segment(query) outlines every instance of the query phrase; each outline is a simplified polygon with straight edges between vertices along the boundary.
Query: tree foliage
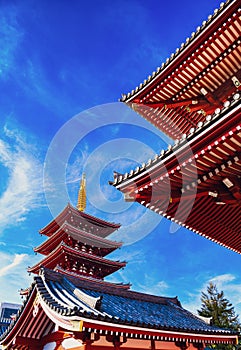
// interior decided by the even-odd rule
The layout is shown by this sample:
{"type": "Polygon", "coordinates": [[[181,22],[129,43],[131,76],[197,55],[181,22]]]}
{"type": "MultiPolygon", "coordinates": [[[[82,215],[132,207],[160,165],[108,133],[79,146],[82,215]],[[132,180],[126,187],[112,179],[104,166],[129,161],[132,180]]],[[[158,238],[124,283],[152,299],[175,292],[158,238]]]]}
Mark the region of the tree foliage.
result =
{"type": "Polygon", "coordinates": [[[206,292],[202,292],[201,297],[201,303],[202,301],[201,309],[197,311],[199,315],[205,317],[212,317],[212,324],[217,326],[221,328],[226,328],[234,330],[240,330],[240,324],[238,319],[238,315],[235,314],[234,308],[228,299],[224,298],[224,291],[218,292],[216,285],[211,282],[208,284],[206,292]]]}

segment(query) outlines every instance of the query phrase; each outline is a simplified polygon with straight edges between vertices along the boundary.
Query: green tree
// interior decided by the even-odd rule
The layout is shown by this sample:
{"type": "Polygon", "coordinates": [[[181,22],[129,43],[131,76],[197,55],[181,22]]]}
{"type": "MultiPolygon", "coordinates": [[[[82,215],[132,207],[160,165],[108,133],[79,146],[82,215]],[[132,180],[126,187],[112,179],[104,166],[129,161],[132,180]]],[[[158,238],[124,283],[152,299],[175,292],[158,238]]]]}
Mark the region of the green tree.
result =
{"type": "Polygon", "coordinates": [[[201,309],[197,311],[199,315],[205,317],[211,317],[212,321],[212,324],[217,326],[221,328],[226,328],[238,331],[240,330],[240,323],[233,307],[229,300],[224,297],[224,291],[218,292],[216,285],[210,282],[207,288],[207,292],[202,292],[201,297],[201,303],[202,301],[201,309]]]}

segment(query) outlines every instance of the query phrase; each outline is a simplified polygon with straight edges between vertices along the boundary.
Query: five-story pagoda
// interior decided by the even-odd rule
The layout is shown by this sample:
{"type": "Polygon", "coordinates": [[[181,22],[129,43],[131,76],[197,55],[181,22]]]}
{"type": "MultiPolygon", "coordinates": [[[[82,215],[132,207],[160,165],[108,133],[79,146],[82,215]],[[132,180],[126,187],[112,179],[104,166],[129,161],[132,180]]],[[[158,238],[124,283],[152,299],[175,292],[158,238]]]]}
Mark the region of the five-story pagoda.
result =
{"type": "Polygon", "coordinates": [[[107,276],[124,267],[127,263],[110,260],[104,257],[118,248],[123,244],[105,238],[120,227],[120,225],[105,221],[83,212],[86,206],[86,194],[85,190],[86,184],[85,175],[83,175],[79,192],[78,199],[77,208],[72,207],[69,203],[60,214],[45,227],[40,232],[40,234],[47,236],[47,240],[34,249],[35,252],[44,255],[44,258],[38,263],[27,270],[27,271],[39,274],[41,267],[46,268],[82,279],[97,281],[103,280],[107,276]]]}

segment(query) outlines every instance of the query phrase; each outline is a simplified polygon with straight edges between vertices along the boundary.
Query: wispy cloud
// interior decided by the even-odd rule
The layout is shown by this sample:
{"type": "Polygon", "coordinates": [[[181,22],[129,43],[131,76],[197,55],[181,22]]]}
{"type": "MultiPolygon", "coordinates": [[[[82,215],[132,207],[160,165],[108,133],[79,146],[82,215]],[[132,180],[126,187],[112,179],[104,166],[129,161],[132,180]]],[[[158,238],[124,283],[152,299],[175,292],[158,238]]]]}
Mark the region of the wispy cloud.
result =
{"type": "Polygon", "coordinates": [[[67,184],[79,183],[80,180],[82,175],[82,170],[87,159],[88,159],[89,153],[88,148],[88,144],[84,143],[81,148],[76,151],[72,156],[74,158],[74,162],[70,161],[66,170],[66,180],[67,184]]]}
{"type": "Polygon", "coordinates": [[[130,210],[118,215],[119,221],[123,225],[120,229],[112,234],[111,238],[117,240],[117,241],[121,240],[126,245],[130,245],[137,242],[141,240],[153,231],[158,225],[162,219],[162,217],[149,210],[147,210],[135,203],[133,208],[130,210]]]}
{"type": "MultiPolygon", "coordinates": [[[[20,4],[13,4],[13,2],[5,2],[5,5],[1,4],[0,21],[0,79],[4,82],[11,79],[16,86],[20,90],[33,102],[37,102],[52,111],[60,115],[70,107],[68,106],[74,104],[73,99],[66,94],[63,99],[60,92],[60,88],[53,84],[46,71],[45,66],[42,59],[38,44],[36,48],[32,43],[29,47],[29,31],[28,26],[19,20],[23,15],[27,21],[28,16],[35,15],[35,9],[27,9],[27,2],[20,4]]],[[[14,96],[13,104],[18,99],[14,96]]]]}
{"type": "Polygon", "coordinates": [[[15,268],[20,264],[21,264],[24,259],[28,255],[24,254],[15,254],[13,258],[13,261],[1,268],[0,269],[0,277],[4,276],[5,274],[10,272],[13,268],[15,268]]]}
{"type": "Polygon", "coordinates": [[[132,287],[131,289],[137,291],[148,294],[159,295],[166,295],[167,291],[169,291],[169,286],[166,281],[162,280],[154,268],[150,271],[148,267],[149,259],[141,245],[139,245],[139,249],[136,244],[135,248],[126,247],[116,251],[112,253],[110,258],[113,260],[117,260],[126,261],[127,265],[124,270],[119,270],[114,274],[107,277],[107,280],[112,282],[117,283],[121,281],[124,283],[131,283],[132,287]]]}
{"type": "Polygon", "coordinates": [[[1,6],[0,19],[0,45],[1,49],[0,54],[0,78],[5,79],[12,70],[16,63],[15,58],[17,49],[21,42],[24,34],[22,28],[18,25],[17,16],[17,12],[16,8],[12,5],[8,6],[1,6]]]}
{"type": "Polygon", "coordinates": [[[28,288],[32,280],[32,276],[29,276],[26,270],[29,265],[34,265],[35,261],[39,260],[39,257],[27,255],[28,254],[9,254],[5,252],[0,252],[1,269],[0,270],[0,284],[2,288],[0,288],[0,300],[2,301],[19,303],[21,300],[19,293],[20,288],[28,288]]]}
{"type": "Polygon", "coordinates": [[[120,260],[125,261],[129,264],[127,265],[134,265],[143,264],[145,263],[143,253],[144,252],[140,249],[130,249],[126,248],[128,249],[123,249],[115,251],[110,255],[111,259],[115,260],[116,259],[120,260]]]}
{"type": "Polygon", "coordinates": [[[1,209],[0,214],[0,228],[2,232],[7,227],[18,224],[20,222],[24,221],[28,212],[37,207],[41,206],[42,202],[40,196],[42,192],[42,173],[41,164],[37,157],[34,154],[34,144],[29,144],[20,130],[10,130],[5,126],[4,132],[0,141],[0,165],[8,172],[7,181],[4,187],[0,188],[0,205],[1,209]]]}
{"type": "Polygon", "coordinates": [[[143,283],[139,283],[137,284],[139,292],[140,291],[148,294],[157,295],[161,296],[161,295],[165,294],[169,287],[167,283],[165,281],[161,280],[162,281],[157,281],[154,279],[150,278],[150,276],[146,275],[144,280],[143,283]]]}
{"type": "Polygon", "coordinates": [[[120,283],[121,280],[124,283],[130,283],[132,284],[132,288],[130,289],[147,294],[158,295],[158,296],[165,295],[169,289],[169,286],[165,281],[156,279],[155,276],[151,276],[147,274],[142,275],[142,276],[141,280],[139,275],[137,279],[136,272],[132,274],[132,271],[125,270],[123,271],[121,270],[117,272],[112,276],[108,276],[107,280],[113,283],[120,283]]]}
{"type": "MultiPolygon", "coordinates": [[[[73,183],[75,178],[79,182],[80,169],[83,168],[87,175],[87,197],[89,206],[88,211],[94,215],[100,215],[107,220],[119,222],[125,226],[126,232],[122,227],[121,236],[125,243],[130,242],[130,236],[132,242],[138,240],[146,235],[146,231],[151,232],[154,222],[154,228],[161,218],[150,211],[147,214],[145,208],[134,204],[125,202],[121,193],[107,183],[113,178],[113,171],[116,170],[120,172],[124,172],[128,169],[134,168],[141,163],[142,157],[149,158],[153,156],[154,152],[151,147],[144,143],[134,139],[122,138],[117,138],[103,143],[92,151],[85,149],[82,155],[76,157],[68,168],[67,173],[69,180],[67,179],[68,183],[73,183]],[[145,226],[145,230],[141,229],[138,234],[138,228],[134,227],[141,217],[145,226]],[[152,217],[152,221],[148,222],[148,217],[152,217]],[[127,231],[131,228],[131,232],[127,231]]],[[[76,186],[75,187],[76,196],[77,195],[76,186]]]]}
{"type": "Polygon", "coordinates": [[[57,112],[61,115],[63,113],[63,109],[68,109],[68,102],[70,98],[69,96],[61,97],[59,92],[48,77],[44,68],[41,58],[36,55],[35,57],[26,57],[25,65],[23,68],[23,72],[20,76],[20,78],[17,82],[20,88],[24,91],[25,95],[31,98],[31,100],[39,103],[44,106],[49,110],[55,113],[57,112]],[[22,80],[26,81],[22,84],[22,80]]]}
{"type": "Polygon", "coordinates": [[[215,277],[210,280],[210,282],[212,282],[216,285],[218,289],[222,288],[223,286],[228,284],[230,282],[234,281],[236,279],[234,275],[230,274],[222,274],[224,275],[220,275],[215,277]]]}

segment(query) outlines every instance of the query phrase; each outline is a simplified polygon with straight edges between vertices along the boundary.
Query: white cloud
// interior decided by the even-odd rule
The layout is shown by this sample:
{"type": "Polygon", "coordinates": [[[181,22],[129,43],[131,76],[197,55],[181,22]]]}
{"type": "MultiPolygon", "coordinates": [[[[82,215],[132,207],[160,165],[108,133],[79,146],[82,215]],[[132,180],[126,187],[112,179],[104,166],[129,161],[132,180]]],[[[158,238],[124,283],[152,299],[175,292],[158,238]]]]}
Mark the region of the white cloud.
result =
{"type": "Polygon", "coordinates": [[[123,224],[120,229],[112,234],[111,239],[124,242],[125,245],[129,245],[139,241],[145,237],[153,231],[158,225],[163,218],[159,215],[149,210],[144,209],[136,203],[130,210],[120,214],[119,213],[117,217],[119,222],[123,224]]]}
{"type": "Polygon", "coordinates": [[[164,294],[169,287],[167,283],[164,281],[157,281],[149,276],[147,275],[146,274],[143,284],[138,283],[137,286],[138,286],[138,290],[144,293],[149,294],[156,295],[160,296],[164,294]]]}
{"type": "Polygon", "coordinates": [[[126,261],[130,267],[131,263],[133,265],[143,264],[145,263],[144,260],[143,251],[139,249],[140,250],[127,249],[129,250],[120,249],[122,250],[117,250],[112,253],[109,257],[110,259],[117,260],[126,261]]]}
{"type": "Polygon", "coordinates": [[[218,289],[222,288],[224,285],[235,280],[236,279],[234,275],[230,274],[222,274],[224,275],[220,275],[215,277],[210,280],[210,282],[212,282],[216,285],[218,289]]]}
{"type": "Polygon", "coordinates": [[[20,264],[21,264],[24,259],[27,255],[25,254],[15,254],[12,262],[11,262],[7,265],[3,266],[5,267],[0,268],[0,277],[4,276],[7,273],[14,268],[15,268],[20,264]]]}
{"type": "Polygon", "coordinates": [[[39,256],[32,256],[25,254],[9,254],[5,252],[0,252],[1,269],[0,270],[0,286],[1,284],[0,293],[0,301],[19,303],[21,302],[21,298],[18,291],[22,288],[28,288],[32,280],[32,276],[29,276],[26,270],[29,265],[34,265],[35,261],[39,261],[39,256]]]}
{"type": "Polygon", "coordinates": [[[128,263],[125,269],[121,269],[114,274],[107,277],[107,280],[114,283],[118,283],[121,281],[124,283],[128,283],[130,282],[132,286],[131,289],[142,293],[156,295],[160,296],[166,294],[167,290],[169,290],[169,285],[164,280],[160,280],[156,275],[155,271],[150,271],[146,272],[146,267],[148,264],[147,257],[144,253],[142,249],[124,249],[113,252],[109,258],[113,260],[117,260],[125,261],[128,263]]]}
{"type": "Polygon", "coordinates": [[[82,170],[84,166],[85,160],[87,159],[88,155],[87,151],[80,149],[81,155],[78,154],[75,158],[74,162],[73,164],[69,163],[66,172],[66,178],[67,184],[75,183],[80,181],[82,176],[82,170]]]}
{"type": "Polygon", "coordinates": [[[5,127],[3,136],[0,140],[0,166],[4,167],[7,171],[6,182],[5,188],[0,188],[0,205],[1,209],[0,214],[0,230],[2,231],[7,227],[14,225],[25,220],[27,213],[31,210],[42,205],[40,196],[42,192],[42,171],[40,161],[33,155],[34,151],[34,147],[33,144],[29,144],[19,130],[10,130],[5,127]]]}

